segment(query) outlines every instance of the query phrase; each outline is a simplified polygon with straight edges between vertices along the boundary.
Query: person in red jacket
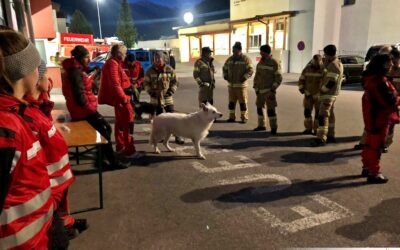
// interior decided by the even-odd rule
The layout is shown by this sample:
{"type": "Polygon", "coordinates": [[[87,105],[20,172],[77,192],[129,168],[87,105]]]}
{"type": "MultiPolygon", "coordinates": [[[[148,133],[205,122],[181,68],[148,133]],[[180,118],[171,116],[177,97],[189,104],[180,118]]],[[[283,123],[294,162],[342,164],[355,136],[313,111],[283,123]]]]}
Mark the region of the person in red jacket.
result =
{"type": "Polygon", "coordinates": [[[134,120],[138,119],[139,120],[143,119],[142,118],[140,112],[136,112],[135,105],[140,105],[140,94],[142,89],[142,85],[144,80],[144,71],[142,67],[140,62],[136,60],[136,58],[134,54],[128,54],[126,57],[124,64],[124,69],[131,83],[132,87],[131,86],[131,91],[125,89],[125,93],[129,94],[131,97],[131,101],[135,115],[134,120]]]}
{"type": "Polygon", "coordinates": [[[107,104],[114,107],[115,111],[115,129],[116,151],[121,152],[124,157],[134,159],[140,158],[144,155],[138,152],[137,152],[134,145],[133,132],[133,109],[131,104],[131,98],[128,92],[126,94],[124,90],[128,91],[131,90],[131,83],[122,66],[126,56],[127,49],[124,45],[118,44],[111,47],[111,57],[107,60],[102,69],[102,75],[99,93],[99,104],[107,104]]]}
{"type": "Polygon", "coordinates": [[[393,64],[390,55],[384,54],[373,57],[363,74],[363,79],[364,93],[362,99],[362,106],[363,116],[366,134],[366,138],[365,145],[361,154],[363,166],[362,175],[366,177],[368,182],[373,183],[386,183],[389,179],[380,173],[380,159],[384,143],[390,126],[399,122],[398,107],[400,104],[400,97],[398,97],[395,87],[386,76],[393,64]]]}
{"type": "Polygon", "coordinates": [[[48,249],[50,245],[49,238],[50,229],[53,219],[53,208],[56,204],[51,193],[50,180],[47,171],[45,153],[40,143],[32,132],[28,124],[24,119],[26,108],[26,103],[23,99],[24,95],[30,92],[38,81],[38,67],[40,63],[40,56],[34,45],[27,40],[22,34],[12,31],[0,31],[0,38],[0,249],[48,249]]]}
{"type": "Polygon", "coordinates": [[[43,107],[53,107],[54,103],[47,98],[47,94],[49,86],[46,74],[46,64],[43,60],[39,68],[39,82],[29,95],[26,95],[24,99],[30,104],[26,109],[24,118],[28,123],[40,142],[45,152],[47,165],[47,169],[50,179],[52,194],[57,205],[54,209],[56,211],[63,222],[64,227],[68,229],[67,231],[71,238],[75,236],[88,228],[87,219],[75,219],[69,214],[68,193],[68,188],[71,186],[75,179],[70,166],[68,152],[68,147],[60,132],[54,126],[51,118],[51,109],[49,118],[49,109],[43,110],[43,107]]]}
{"type": "Polygon", "coordinates": [[[64,70],[62,77],[62,91],[65,98],[67,107],[73,121],[82,120],[87,120],[101,135],[107,139],[108,143],[102,146],[102,152],[104,152],[109,164],[103,164],[104,168],[109,170],[126,168],[127,167],[115,158],[111,140],[111,136],[112,130],[110,124],[105,119],[97,110],[97,99],[91,90],[92,86],[91,85],[92,83],[86,73],[90,59],[88,50],[84,46],[78,45],[71,51],[72,57],[63,61],[62,65],[64,70]]]}

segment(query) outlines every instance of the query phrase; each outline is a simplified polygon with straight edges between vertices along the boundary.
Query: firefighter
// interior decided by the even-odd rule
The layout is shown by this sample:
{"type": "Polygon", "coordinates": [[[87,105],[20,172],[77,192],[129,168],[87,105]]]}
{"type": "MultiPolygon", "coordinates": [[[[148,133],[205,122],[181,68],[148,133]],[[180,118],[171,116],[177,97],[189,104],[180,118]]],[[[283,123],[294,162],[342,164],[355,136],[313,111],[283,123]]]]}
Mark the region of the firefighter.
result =
{"type": "Polygon", "coordinates": [[[302,134],[316,134],[318,126],[318,121],[317,119],[319,106],[319,95],[322,77],[324,72],[324,68],[322,58],[319,54],[313,56],[312,61],[304,68],[300,77],[298,86],[300,93],[304,95],[303,105],[304,107],[304,116],[305,118],[304,123],[305,129],[302,134]],[[313,122],[312,113],[314,108],[315,113],[313,122]]]}
{"type": "Polygon", "coordinates": [[[213,63],[213,59],[211,55],[213,51],[208,47],[203,47],[202,49],[201,58],[196,61],[194,65],[193,76],[195,80],[199,86],[199,92],[198,96],[199,102],[199,107],[203,103],[208,103],[213,104],[213,91],[215,87],[215,79],[214,75],[215,71],[213,63]]]}
{"type": "Polygon", "coordinates": [[[135,150],[133,134],[134,119],[133,108],[131,104],[131,98],[129,94],[125,92],[131,89],[131,83],[122,66],[126,56],[127,48],[123,45],[117,44],[112,46],[111,51],[111,57],[107,60],[102,69],[102,76],[98,100],[100,104],[107,104],[113,106],[115,111],[115,129],[114,129],[116,144],[116,150],[127,159],[137,159],[142,157],[145,155],[135,150]]]}
{"type": "Polygon", "coordinates": [[[261,59],[256,68],[256,74],[254,80],[254,87],[257,97],[256,102],[258,118],[258,125],[253,131],[266,131],[265,122],[265,118],[264,111],[265,105],[267,108],[267,113],[271,130],[271,135],[276,135],[278,126],[277,123],[276,106],[277,108],[276,91],[282,81],[282,76],[280,66],[277,60],[273,59],[271,53],[271,47],[268,45],[262,45],[260,48],[261,59]]]}
{"type": "Polygon", "coordinates": [[[0,31],[0,160],[1,164],[0,173],[0,217],[1,221],[0,240],[0,249],[48,249],[50,245],[49,234],[53,218],[53,209],[56,204],[51,192],[50,180],[46,166],[45,153],[40,143],[32,132],[25,118],[26,103],[22,98],[35,87],[38,80],[38,67],[41,61],[40,56],[35,46],[26,39],[22,34],[12,31],[0,31]]]}
{"type": "MultiPolygon", "coordinates": [[[[154,106],[156,110],[156,114],[158,115],[164,112],[170,113],[174,113],[174,101],[173,96],[178,88],[178,83],[174,69],[170,66],[165,63],[166,59],[166,55],[161,51],[160,51],[156,53],[155,52],[153,65],[150,68],[145,74],[144,81],[143,85],[145,90],[150,96],[150,103],[154,106]]],[[[183,144],[184,142],[183,138],[175,136],[175,142],[178,144],[183,144]]]]}
{"type": "MultiPolygon", "coordinates": [[[[390,53],[392,57],[393,66],[392,67],[388,74],[388,78],[391,79],[392,82],[398,94],[400,94],[400,54],[399,50],[396,49],[392,49],[390,53]]],[[[394,131],[395,124],[391,124],[389,128],[388,135],[385,142],[383,150],[384,153],[388,152],[388,147],[393,143],[394,131]]]]}
{"type": "Polygon", "coordinates": [[[327,45],[324,49],[324,65],[326,70],[322,79],[320,93],[320,104],[318,116],[318,121],[317,138],[312,144],[312,146],[323,146],[327,143],[331,143],[335,142],[335,127],[334,104],[339,93],[341,88],[343,73],[343,66],[336,55],[336,46],[331,44],[332,45],[327,45]]]}
{"type": "Polygon", "coordinates": [[[229,112],[229,118],[226,122],[235,122],[235,112],[236,102],[238,101],[240,106],[241,116],[241,123],[247,123],[248,119],[248,107],[247,109],[248,92],[247,88],[248,84],[248,80],[253,74],[253,68],[251,60],[246,55],[242,54],[242,46],[240,42],[236,42],[233,47],[232,51],[233,55],[227,59],[223,67],[223,77],[228,83],[229,105],[228,104],[229,112]]]}
{"type": "Polygon", "coordinates": [[[390,126],[399,122],[398,107],[400,104],[400,98],[397,93],[396,89],[386,75],[393,65],[389,54],[383,54],[373,57],[363,74],[364,94],[362,98],[362,106],[363,116],[366,134],[365,145],[361,154],[362,158],[363,167],[361,175],[367,177],[367,181],[371,183],[385,183],[389,180],[380,173],[380,160],[382,147],[385,141],[390,126]]]}

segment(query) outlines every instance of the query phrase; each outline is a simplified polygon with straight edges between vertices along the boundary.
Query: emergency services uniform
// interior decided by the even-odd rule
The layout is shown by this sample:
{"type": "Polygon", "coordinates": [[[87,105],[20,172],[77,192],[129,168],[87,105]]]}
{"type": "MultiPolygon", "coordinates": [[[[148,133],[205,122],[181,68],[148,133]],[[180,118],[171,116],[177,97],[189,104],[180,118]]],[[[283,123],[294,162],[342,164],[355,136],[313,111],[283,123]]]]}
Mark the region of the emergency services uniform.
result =
{"type": "Polygon", "coordinates": [[[102,76],[100,90],[98,100],[100,104],[107,104],[113,106],[115,110],[115,130],[116,150],[119,151],[124,149],[124,154],[127,156],[133,155],[136,151],[134,144],[133,133],[133,123],[134,117],[133,112],[133,108],[130,102],[131,97],[123,91],[131,87],[131,83],[122,66],[123,62],[114,58],[109,58],[103,67],[102,72],[102,76]]]}
{"type": "Polygon", "coordinates": [[[248,110],[247,106],[248,96],[248,80],[253,74],[254,70],[250,58],[245,55],[241,54],[237,59],[233,56],[229,57],[226,61],[223,67],[223,75],[224,79],[228,81],[229,105],[228,104],[229,112],[229,119],[235,120],[235,112],[236,102],[238,101],[240,106],[241,116],[242,122],[247,122],[248,118],[248,110]]]}
{"type": "Polygon", "coordinates": [[[255,74],[253,89],[254,87],[257,97],[256,102],[258,118],[258,127],[265,127],[265,117],[264,112],[265,104],[267,107],[267,113],[271,130],[276,130],[278,126],[277,123],[276,106],[277,108],[276,91],[282,81],[282,76],[280,66],[276,60],[270,56],[269,56],[264,59],[261,59],[256,68],[256,76],[255,74]]]}
{"type": "MultiPolygon", "coordinates": [[[[400,93],[400,67],[397,67],[393,66],[389,72],[388,74],[388,78],[390,78],[398,94],[400,93]]],[[[395,125],[393,124],[391,124],[389,128],[388,135],[386,139],[384,147],[387,148],[393,143],[394,133],[394,129],[395,125]]]]}
{"type": "Polygon", "coordinates": [[[318,120],[317,120],[319,105],[319,95],[321,86],[321,82],[324,72],[324,68],[317,68],[310,63],[303,70],[299,79],[298,87],[301,93],[304,93],[303,105],[304,109],[304,118],[305,116],[304,124],[306,131],[312,131],[316,132],[318,128],[318,120]],[[312,113],[314,108],[315,114],[314,120],[313,122],[312,113]]]}
{"type": "Polygon", "coordinates": [[[208,62],[201,58],[196,61],[194,65],[193,76],[195,80],[199,86],[199,92],[198,96],[199,102],[199,106],[203,103],[208,103],[213,104],[213,91],[215,87],[215,79],[214,75],[215,71],[214,66],[212,63],[212,61],[208,62]]]}
{"type": "Polygon", "coordinates": [[[317,130],[317,138],[326,144],[328,137],[333,139],[335,136],[335,123],[334,108],[334,104],[338,95],[340,91],[342,82],[343,74],[343,65],[336,56],[330,60],[324,62],[325,67],[326,71],[322,79],[322,84],[320,92],[320,104],[319,109],[318,122],[319,126],[317,130]]]}
{"type": "Polygon", "coordinates": [[[49,232],[52,222],[55,203],[52,196],[52,192],[47,168],[45,153],[39,141],[32,132],[29,126],[24,119],[24,111],[26,106],[12,96],[0,95],[0,161],[2,165],[2,172],[0,176],[0,249],[48,249],[49,245],[49,232]]]}
{"type": "Polygon", "coordinates": [[[176,91],[178,86],[178,82],[176,77],[175,72],[171,66],[165,65],[162,69],[158,68],[154,64],[146,73],[144,79],[144,88],[146,92],[150,95],[150,103],[156,107],[156,113],[159,114],[165,110],[165,112],[174,112],[174,104],[173,95],[176,91]]]}

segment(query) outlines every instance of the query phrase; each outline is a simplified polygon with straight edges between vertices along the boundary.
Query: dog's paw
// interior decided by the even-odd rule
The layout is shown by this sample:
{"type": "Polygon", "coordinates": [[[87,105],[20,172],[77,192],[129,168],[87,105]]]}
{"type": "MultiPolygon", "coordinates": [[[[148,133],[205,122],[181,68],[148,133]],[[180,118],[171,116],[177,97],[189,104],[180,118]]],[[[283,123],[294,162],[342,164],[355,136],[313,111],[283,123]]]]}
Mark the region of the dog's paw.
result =
{"type": "Polygon", "coordinates": [[[170,152],[175,152],[177,150],[174,148],[169,147],[168,150],[170,152]]]}
{"type": "Polygon", "coordinates": [[[159,148],[155,149],[154,153],[156,154],[160,154],[161,153],[159,149],[157,149],[159,148]]]}
{"type": "Polygon", "coordinates": [[[198,159],[201,159],[205,160],[207,158],[202,154],[197,156],[200,158],[198,159]]]}

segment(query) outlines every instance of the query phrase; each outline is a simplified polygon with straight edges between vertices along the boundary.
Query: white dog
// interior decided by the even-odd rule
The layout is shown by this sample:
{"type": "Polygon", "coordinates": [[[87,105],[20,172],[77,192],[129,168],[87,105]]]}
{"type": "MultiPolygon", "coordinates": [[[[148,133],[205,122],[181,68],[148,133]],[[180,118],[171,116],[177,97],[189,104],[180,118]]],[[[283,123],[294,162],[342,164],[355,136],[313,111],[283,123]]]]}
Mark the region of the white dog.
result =
{"type": "Polygon", "coordinates": [[[175,113],[163,113],[153,119],[151,135],[150,136],[150,144],[154,146],[155,153],[161,153],[157,145],[161,140],[168,151],[172,152],[175,150],[169,146],[169,140],[172,134],[190,139],[193,141],[197,156],[202,159],[206,157],[201,153],[200,143],[207,135],[215,119],[222,117],[222,114],[218,112],[216,108],[208,103],[206,104],[201,104],[201,109],[194,113],[189,114],[175,113]]]}

